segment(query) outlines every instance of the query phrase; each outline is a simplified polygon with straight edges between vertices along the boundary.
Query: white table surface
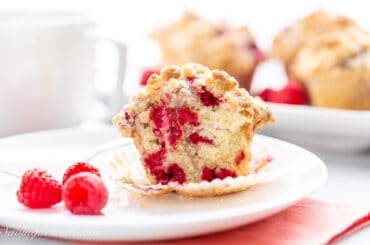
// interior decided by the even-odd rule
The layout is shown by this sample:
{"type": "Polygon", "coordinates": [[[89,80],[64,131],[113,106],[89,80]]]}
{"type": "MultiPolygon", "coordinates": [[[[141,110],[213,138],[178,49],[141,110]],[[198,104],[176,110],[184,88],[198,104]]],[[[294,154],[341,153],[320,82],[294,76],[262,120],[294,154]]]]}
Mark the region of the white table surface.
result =
{"type": "MultiPolygon", "coordinates": [[[[350,203],[361,203],[369,206],[370,211],[370,152],[359,154],[332,154],[315,152],[325,162],[328,169],[329,178],[326,184],[311,196],[319,199],[333,202],[350,203]]],[[[363,229],[344,240],[338,244],[349,245],[358,244],[363,245],[370,244],[370,226],[363,229]]]]}
{"type": "MultiPolygon", "coordinates": [[[[361,203],[369,205],[370,210],[370,152],[358,153],[352,154],[348,153],[344,154],[322,152],[311,148],[310,150],[316,153],[319,157],[323,159],[328,168],[329,175],[329,179],[327,183],[312,195],[312,197],[331,202],[350,203],[361,203]]],[[[71,244],[71,243],[63,241],[64,242],[40,237],[31,238],[6,229],[0,229],[0,244],[42,244],[50,244],[54,245],[61,244],[71,244]]],[[[370,226],[357,232],[346,239],[337,244],[345,245],[363,245],[370,244],[370,226]]]]}

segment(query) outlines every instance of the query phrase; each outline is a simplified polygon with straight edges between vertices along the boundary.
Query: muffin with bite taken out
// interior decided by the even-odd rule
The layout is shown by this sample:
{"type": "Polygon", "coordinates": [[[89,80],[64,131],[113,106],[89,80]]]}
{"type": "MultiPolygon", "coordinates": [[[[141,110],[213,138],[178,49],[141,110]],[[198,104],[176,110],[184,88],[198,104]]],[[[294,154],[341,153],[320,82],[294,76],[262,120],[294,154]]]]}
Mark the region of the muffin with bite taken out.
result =
{"type": "Polygon", "coordinates": [[[162,68],[159,75],[154,74],[149,78],[147,86],[142,91],[132,98],[130,103],[123,108],[113,119],[113,123],[125,137],[132,137],[141,157],[141,161],[147,173],[150,182],[154,184],[167,184],[171,182],[184,183],[207,181],[248,175],[250,168],[251,153],[250,146],[255,130],[273,121],[272,115],[266,104],[259,99],[251,97],[246,90],[238,87],[236,79],[221,70],[211,70],[204,66],[196,64],[187,64],[182,66],[169,66],[162,68]]]}

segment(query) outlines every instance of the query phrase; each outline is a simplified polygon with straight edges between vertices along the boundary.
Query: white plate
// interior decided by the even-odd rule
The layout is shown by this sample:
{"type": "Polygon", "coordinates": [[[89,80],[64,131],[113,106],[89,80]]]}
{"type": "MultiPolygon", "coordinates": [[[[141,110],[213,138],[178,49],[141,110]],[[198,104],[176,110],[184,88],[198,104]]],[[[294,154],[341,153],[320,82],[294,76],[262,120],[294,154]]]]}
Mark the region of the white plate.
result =
{"type": "Polygon", "coordinates": [[[263,132],[271,136],[280,138],[297,143],[301,143],[307,146],[311,145],[319,148],[323,147],[343,151],[348,151],[361,150],[370,148],[370,111],[357,111],[333,109],[322,108],[307,106],[289,105],[273,103],[268,103],[276,118],[276,122],[267,127],[263,132]]]}
{"type": "MultiPolygon", "coordinates": [[[[275,157],[284,158],[291,171],[269,183],[261,184],[243,192],[220,197],[197,199],[179,197],[173,194],[162,197],[142,197],[120,206],[112,202],[104,209],[104,216],[75,216],[66,211],[61,204],[50,210],[31,210],[24,208],[16,201],[15,194],[18,183],[1,178],[0,187],[2,198],[0,205],[0,225],[12,228],[24,230],[33,234],[69,239],[114,241],[123,240],[137,241],[181,238],[219,231],[236,227],[256,221],[276,213],[286,208],[300,200],[324,183],[327,178],[327,171],[321,160],[311,153],[301,148],[285,142],[262,136],[255,136],[255,144],[262,144],[269,148],[275,157]]],[[[66,129],[25,135],[0,140],[0,156],[1,168],[9,168],[13,171],[21,172],[25,169],[34,167],[37,162],[39,166],[44,167],[61,176],[61,171],[74,160],[80,160],[87,156],[88,152],[99,145],[118,137],[118,133],[111,129],[100,131],[86,131],[79,129],[66,129]]]]}

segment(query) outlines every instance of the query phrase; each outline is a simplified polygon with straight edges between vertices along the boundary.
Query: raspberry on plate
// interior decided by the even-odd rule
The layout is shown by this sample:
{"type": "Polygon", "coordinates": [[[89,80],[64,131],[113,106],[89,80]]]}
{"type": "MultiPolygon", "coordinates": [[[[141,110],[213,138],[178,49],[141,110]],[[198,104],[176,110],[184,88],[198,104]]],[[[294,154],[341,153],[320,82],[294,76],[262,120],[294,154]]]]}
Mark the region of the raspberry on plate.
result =
{"type": "Polygon", "coordinates": [[[20,186],[16,193],[18,201],[25,206],[31,208],[49,208],[57,203],[61,202],[62,188],[61,184],[51,175],[47,171],[37,168],[28,170],[24,173],[22,177],[20,186]]]}
{"type": "Polygon", "coordinates": [[[95,174],[88,172],[82,172],[77,174],[70,177],[63,186],[62,196],[65,206],[71,213],[75,214],[88,215],[92,215],[101,214],[101,210],[106,206],[108,199],[108,191],[101,178],[95,174]]]}
{"type": "Polygon", "coordinates": [[[153,75],[149,78],[148,83],[144,90],[132,98],[130,103],[123,108],[121,112],[113,118],[113,122],[124,136],[133,138],[136,147],[141,155],[141,159],[151,184],[166,184],[173,182],[181,184],[191,182],[210,181],[216,178],[220,179],[242,175],[248,175],[250,168],[249,163],[251,158],[250,145],[255,130],[273,121],[271,113],[266,104],[258,98],[252,98],[245,89],[239,88],[236,80],[225,72],[218,70],[211,70],[201,65],[195,64],[188,64],[183,66],[169,66],[162,69],[159,75],[153,75]]]}
{"type": "Polygon", "coordinates": [[[271,102],[290,104],[302,105],[306,104],[307,98],[303,85],[298,82],[294,80],[289,80],[287,84],[281,89],[280,90],[276,90],[268,88],[262,91],[259,95],[264,101],[271,102]]]}
{"type": "Polygon", "coordinates": [[[67,168],[68,169],[64,172],[62,184],[66,184],[64,183],[72,176],[79,173],[84,172],[89,172],[94,174],[100,177],[101,176],[99,170],[90,164],[88,163],[82,162],[78,162],[67,168]]]}

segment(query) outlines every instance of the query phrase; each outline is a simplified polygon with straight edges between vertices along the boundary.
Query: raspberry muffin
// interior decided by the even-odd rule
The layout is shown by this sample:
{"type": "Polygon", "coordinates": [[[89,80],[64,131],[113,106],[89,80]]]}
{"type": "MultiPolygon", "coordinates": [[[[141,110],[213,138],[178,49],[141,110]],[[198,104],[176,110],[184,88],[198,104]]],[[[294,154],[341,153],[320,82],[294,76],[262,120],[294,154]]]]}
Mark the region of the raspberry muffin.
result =
{"type": "Polygon", "coordinates": [[[333,16],[321,11],[317,11],[308,16],[285,28],[274,37],[271,53],[273,57],[279,58],[285,65],[289,75],[292,75],[291,69],[291,65],[294,59],[304,45],[313,41],[322,35],[332,32],[349,28],[356,26],[354,22],[348,18],[343,16],[333,16]]]}
{"type": "Polygon", "coordinates": [[[162,52],[162,57],[164,65],[171,65],[173,64],[182,65],[189,62],[194,62],[202,64],[211,68],[223,70],[235,77],[243,88],[249,89],[253,73],[256,66],[263,58],[263,55],[257,47],[254,39],[249,31],[246,27],[235,27],[222,23],[215,23],[206,21],[191,13],[187,12],[176,22],[166,27],[161,28],[153,33],[153,37],[160,45],[162,52]]]}
{"type": "Polygon", "coordinates": [[[144,90],[132,98],[130,103],[123,108],[121,112],[113,118],[114,125],[119,129],[123,136],[132,137],[141,156],[141,160],[151,184],[167,184],[171,182],[184,183],[206,181],[248,175],[251,157],[250,146],[255,130],[267,124],[272,121],[272,115],[266,104],[259,99],[251,97],[245,89],[239,88],[236,80],[225,72],[218,70],[211,70],[201,65],[193,64],[187,64],[183,66],[168,66],[162,69],[159,75],[153,75],[149,78],[148,83],[144,90]]]}
{"type": "Polygon", "coordinates": [[[335,108],[361,110],[370,110],[370,34],[354,27],[324,35],[310,44],[304,46],[297,56],[292,66],[292,71],[295,76],[304,83],[308,91],[312,105],[317,106],[335,108]]]}

